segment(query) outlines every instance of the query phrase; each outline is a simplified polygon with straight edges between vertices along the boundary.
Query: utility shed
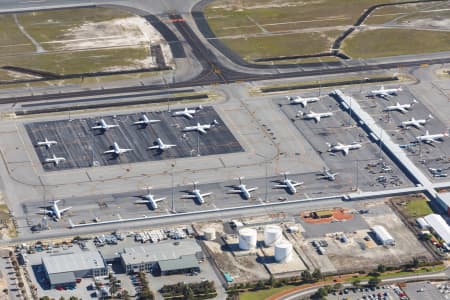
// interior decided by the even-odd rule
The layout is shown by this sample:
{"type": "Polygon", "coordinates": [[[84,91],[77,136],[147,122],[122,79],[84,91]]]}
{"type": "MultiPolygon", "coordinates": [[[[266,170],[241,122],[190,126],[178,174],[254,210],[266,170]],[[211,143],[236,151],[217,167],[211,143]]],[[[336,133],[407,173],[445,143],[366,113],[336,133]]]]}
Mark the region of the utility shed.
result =
{"type": "Polygon", "coordinates": [[[371,229],[379,243],[383,245],[390,245],[394,246],[395,244],[395,240],[391,235],[385,228],[385,227],[380,225],[376,225],[371,228],[371,229]]]}
{"type": "Polygon", "coordinates": [[[450,247],[450,227],[444,219],[440,215],[436,214],[431,214],[426,216],[425,215],[424,219],[427,223],[429,227],[433,232],[436,235],[442,240],[446,247],[446,248],[450,247]]]}

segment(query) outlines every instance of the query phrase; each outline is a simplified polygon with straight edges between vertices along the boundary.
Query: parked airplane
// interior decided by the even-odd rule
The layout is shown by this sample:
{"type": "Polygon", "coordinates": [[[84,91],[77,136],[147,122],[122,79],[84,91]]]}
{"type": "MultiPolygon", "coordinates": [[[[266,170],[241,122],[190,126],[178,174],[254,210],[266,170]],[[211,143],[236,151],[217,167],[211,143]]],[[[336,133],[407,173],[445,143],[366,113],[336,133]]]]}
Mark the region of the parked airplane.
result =
{"type": "Polygon", "coordinates": [[[373,90],[368,93],[368,96],[371,97],[380,97],[385,99],[398,94],[398,92],[400,92],[402,91],[402,87],[398,88],[385,89],[384,86],[381,86],[381,88],[377,90],[373,90]]]}
{"type": "Polygon", "coordinates": [[[416,139],[419,142],[430,144],[434,142],[435,142],[439,143],[443,138],[448,136],[448,133],[430,134],[428,130],[427,130],[424,135],[417,136],[416,139]]]}
{"type": "Polygon", "coordinates": [[[284,173],[281,175],[284,175],[284,179],[280,181],[279,180],[280,184],[275,185],[274,188],[283,188],[287,190],[290,194],[295,194],[297,190],[296,191],[296,187],[301,185],[305,183],[303,182],[297,182],[293,180],[287,178],[288,173],[284,173]]]}
{"type": "Polygon", "coordinates": [[[177,145],[171,144],[164,144],[162,140],[159,138],[158,137],[154,144],[156,145],[152,146],[151,146],[146,149],[156,149],[162,151],[169,149],[176,146],[177,145]]]}
{"type": "Polygon", "coordinates": [[[330,181],[334,181],[336,180],[336,176],[340,173],[332,173],[329,168],[324,167],[323,170],[323,172],[319,174],[319,179],[326,179],[330,181]]]}
{"type": "Polygon", "coordinates": [[[114,142],[112,146],[112,149],[108,150],[103,152],[103,154],[109,154],[120,155],[127,152],[134,150],[132,149],[120,148],[116,141],[114,142]]]}
{"type": "Polygon", "coordinates": [[[257,187],[247,188],[245,184],[242,184],[242,181],[243,177],[239,177],[239,185],[235,185],[232,190],[229,190],[229,193],[239,193],[243,198],[247,200],[251,198],[251,192],[256,190],[259,188],[257,187]]]}
{"type": "Polygon", "coordinates": [[[149,124],[160,122],[160,120],[158,120],[148,119],[147,115],[143,113],[140,119],[140,120],[133,123],[134,125],[143,126],[147,126],[149,124]]]}
{"type": "Polygon", "coordinates": [[[46,137],[44,141],[37,142],[36,145],[37,146],[45,146],[48,150],[52,145],[56,145],[57,143],[57,141],[53,140],[48,140],[46,137]]]}
{"type": "Polygon", "coordinates": [[[314,97],[304,98],[300,96],[296,96],[292,97],[293,96],[287,96],[286,98],[289,100],[290,104],[294,104],[293,105],[297,104],[301,104],[303,106],[301,107],[306,107],[308,103],[316,102],[320,100],[320,98],[316,97],[314,97]]]}
{"type": "Polygon", "coordinates": [[[342,151],[344,154],[345,157],[349,152],[351,150],[355,150],[360,148],[363,146],[359,143],[355,142],[352,143],[347,145],[346,144],[338,143],[334,145],[327,143],[328,148],[328,152],[335,152],[342,151]]]}
{"type": "Polygon", "coordinates": [[[45,163],[52,163],[56,166],[60,165],[58,164],[65,161],[66,159],[63,157],[57,157],[54,153],[53,156],[51,158],[47,158],[45,159],[45,163]]]}
{"type": "Polygon", "coordinates": [[[195,113],[204,108],[201,105],[197,108],[191,109],[185,108],[185,109],[181,111],[177,111],[172,114],[172,116],[176,117],[177,116],[183,116],[189,119],[191,119],[193,118],[195,113]]]}
{"type": "Polygon", "coordinates": [[[53,204],[40,211],[46,214],[49,214],[57,220],[62,218],[62,215],[67,211],[73,207],[68,207],[63,209],[59,209],[58,205],[56,204],[60,202],[60,200],[53,200],[55,201],[50,201],[48,202],[53,204]]]}
{"type": "Polygon", "coordinates": [[[218,124],[217,120],[213,120],[210,124],[203,124],[197,123],[197,125],[192,126],[188,126],[183,129],[184,132],[189,131],[197,131],[203,134],[205,134],[207,131],[208,130],[214,127],[218,124]]]}
{"type": "Polygon", "coordinates": [[[415,103],[417,103],[417,100],[413,99],[413,102],[412,102],[408,104],[401,104],[398,102],[397,101],[396,105],[388,106],[383,109],[383,111],[398,111],[402,113],[406,113],[408,110],[412,108],[415,103]]]}
{"type": "Polygon", "coordinates": [[[401,122],[401,127],[406,128],[410,127],[411,126],[415,127],[418,129],[422,128],[428,121],[428,120],[433,119],[433,115],[429,115],[427,119],[420,119],[416,120],[413,116],[410,120],[401,122]]]}
{"type": "Polygon", "coordinates": [[[96,126],[91,127],[92,130],[97,130],[97,129],[105,131],[111,128],[119,127],[121,125],[115,124],[107,124],[105,120],[103,118],[98,121],[96,126]]]}
{"type": "Polygon", "coordinates": [[[205,202],[204,197],[206,197],[212,194],[212,192],[202,194],[196,185],[198,183],[194,182],[193,185],[193,190],[191,191],[189,195],[186,195],[181,198],[186,198],[195,199],[199,204],[203,204],[205,202]]]}
{"type": "Polygon", "coordinates": [[[147,190],[147,194],[142,196],[142,198],[144,199],[135,201],[136,204],[146,204],[153,210],[157,209],[158,207],[157,203],[161,201],[167,199],[164,197],[156,199],[155,199],[153,194],[150,193],[151,187],[148,187],[147,190]]]}
{"type": "Polygon", "coordinates": [[[302,116],[302,118],[306,120],[310,119],[314,119],[316,123],[319,123],[321,119],[322,118],[329,117],[333,116],[333,112],[330,112],[316,113],[311,110],[309,113],[305,113],[301,111],[298,111],[298,115],[301,116],[302,116]]]}

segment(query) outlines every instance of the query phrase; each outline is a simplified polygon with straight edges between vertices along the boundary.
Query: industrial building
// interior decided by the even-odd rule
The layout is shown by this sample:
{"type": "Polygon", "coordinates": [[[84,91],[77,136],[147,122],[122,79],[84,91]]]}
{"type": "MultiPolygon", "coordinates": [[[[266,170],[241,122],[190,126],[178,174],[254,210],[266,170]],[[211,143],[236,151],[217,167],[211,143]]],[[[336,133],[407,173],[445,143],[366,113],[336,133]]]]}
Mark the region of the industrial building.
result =
{"type": "Polygon", "coordinates": [[[428,227],[437,237],[441,239],[444,247],[449,250],[450,248],[450,227],[444,219],[440,215],[436,214],[432,214],[428,215],[423,218],[426,223],[428,227]]]}
{"type": "Polygon", "coordinates": [[[46,255],[42,257],[42,264],[44,267],[45,273],[50,283],[51,288],[69,286],[74,286],[77,278],[100,276],[107,275],[108,271],[101,254],[97,251],[83,251],[83,252],[46,255]]]}
{"type": "Polygon", "coordinates": [[[441,208],[446,212],[449,217],[450,215],[450,192],[445,192],[443,193],[439,193],[436,198],[436,201],[441,208]]]}
{"type": "Polygon", "coordinates": [[[387,230],[383,226],[379,225],[376,225],[371,228],[371,229],[377,240],[380,244],[385,245],[389,245],[394,246],[395,244],[395,240],[387,230]]]}
{"type": "Polygon", "coordinates": [[[197,260],[203,259],[203,253],[199,245],[193,240],[183,240],[185,241],[169,242],[162,242],[155,244],[147,244],[140,246],[125,248],[120,255],[121,263],[127,273],[138,272],[142,271],[147,272],[151,272],[160,271],[162,275],[175,273],[179,272],[198,271],[200,270],[197,260]]]}

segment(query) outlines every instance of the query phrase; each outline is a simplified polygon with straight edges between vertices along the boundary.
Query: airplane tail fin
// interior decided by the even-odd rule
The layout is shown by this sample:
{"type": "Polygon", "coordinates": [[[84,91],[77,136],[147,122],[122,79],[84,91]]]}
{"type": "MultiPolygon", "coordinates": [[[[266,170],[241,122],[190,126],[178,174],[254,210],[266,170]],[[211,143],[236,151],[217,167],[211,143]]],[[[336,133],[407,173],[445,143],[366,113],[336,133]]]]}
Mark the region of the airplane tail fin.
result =
{"type": "Polygon", "coordinates": [[[329,149],[330,149],[332,145],[331,144],[327,142],[326,144],[329,149]]]}
{"type": "Polygon", "coordinates": [[[202,104],[201,106],[200,104],[197,109],[198,110],[202,110],[203,108],[202,104]]]}
{"type": "Polygon", "coordinates": [[[419,102],[414,98],[412,101],[411,106],[411,107],[417,103],[419,102]]]}
{"type": "Polygon", "coordinates": [[[429,120],[434,119],[434,118],[430,113],[427,118],[427,120],[429,120]]]}
{"type": "Polygon", "coordinates": [[[219,124],[217,120],[215,118],[211,123],[212,126],[218,125],[219,124]]]}

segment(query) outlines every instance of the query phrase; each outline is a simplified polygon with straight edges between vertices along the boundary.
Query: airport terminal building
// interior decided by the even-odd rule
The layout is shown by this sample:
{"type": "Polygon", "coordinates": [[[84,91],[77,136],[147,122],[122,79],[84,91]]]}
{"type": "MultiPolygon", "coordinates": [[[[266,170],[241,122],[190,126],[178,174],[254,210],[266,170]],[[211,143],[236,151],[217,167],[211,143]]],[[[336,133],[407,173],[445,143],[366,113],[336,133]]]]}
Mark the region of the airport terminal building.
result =
{"type": "Polygon", "coordinates": [[[44,267],[45,273],[50,283],[51,288],[59,287],[74,286],[77,278],[100,276],[107,275],[108,271],[101,254],[97,251],[84,251],[84,252],[56,254],[48,255],[42,257],[42,264],[44,267]]]}
{"type": "Polygon", "coordinates": [[[176,273],[195,272],[201,271],[197,260],[203,259],[203,253],[201,247],[193,240],[184,240],[186,241],[174,242],[162,242],[155,244],[145,244],[140,246],[125,248],[120,255],[121,264],[127,273],[140,272],[159,272],[163,275],[176,273]]]}

